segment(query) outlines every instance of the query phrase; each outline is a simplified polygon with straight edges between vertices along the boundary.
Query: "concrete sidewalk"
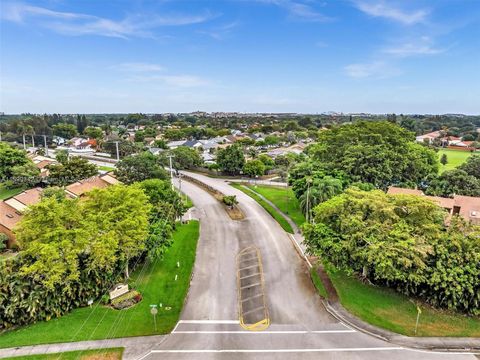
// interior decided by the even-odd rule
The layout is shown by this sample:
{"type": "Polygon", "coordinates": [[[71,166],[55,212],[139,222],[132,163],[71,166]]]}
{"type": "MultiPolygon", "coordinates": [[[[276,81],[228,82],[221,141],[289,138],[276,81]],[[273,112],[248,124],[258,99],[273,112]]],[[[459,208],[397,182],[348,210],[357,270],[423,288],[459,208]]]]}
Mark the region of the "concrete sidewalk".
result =
{"type": "Polygon", "coordinates": [[[61,343],[55,344],[49,344],[26,346],[0,349],[0,358],[5,358],[19,356],[45,354],[58,353],[70,351],[113,348],[116,347],[121,347],[125,348],[123,355],[123,359],[128,360],[132,360],[137,359],[148,353],[152,349],[164,341],[168,335],[163,335],[159,336],[151,336],[135,337],[111,339],[61,343]]]}

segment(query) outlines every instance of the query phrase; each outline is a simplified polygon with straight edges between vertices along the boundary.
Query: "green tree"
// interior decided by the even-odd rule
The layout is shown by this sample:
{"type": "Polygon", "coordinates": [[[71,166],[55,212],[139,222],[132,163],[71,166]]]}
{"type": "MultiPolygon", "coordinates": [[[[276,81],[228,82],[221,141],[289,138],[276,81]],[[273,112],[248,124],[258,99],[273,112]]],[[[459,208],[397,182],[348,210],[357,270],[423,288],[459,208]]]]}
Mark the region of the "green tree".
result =
{"type": "Polygon", "coordinates": [[[128,184],[154,178],[163,179],[167,179],[168,175],[166,171],[163,167],[158,157],[147,151],[139,154],[127,156],[117,163],[115,173],[121,182],[128,184]]]}
{"type": "Polygon", "coordinates": [[[97,242],[101,241],[102,245],[102,249],[101,253],[106,255],[105,261],[111,258],[112,249],[117,249],[116,254],[118,258],[125,266],[125,277],[129,279],[129,261],[133,258],[140,255],[145,248],[145,241],[148,235],[149,219],[151,208],[147,195],[141,189],[131,186],[117,185],[102,189],[96,189],[90,192],[87,199],[84,204],[85,210],[85,220],[89,225],[90,233],[96,234],[97,238],[97,242]]]}
{"type": "Polygon", "coordinates": [[[448,159],[446,154],[442,154],[440,161],[440,163],[444,166],[448,163],[448,159]]]}
{"type": "Polygon", "coordinates": [[[7,181],[7,187],[25,187],[30,188],[36,185],[41,182],[40,171],[33,162],[30,161],[22,165],[14,166],[11,170],[12,175],[9,181],[7,181]]]}
{"type": "Polygon", "coordinates": [[[427,281],[426,267],[429,255],[433,250],[431,245],[441,236],[445,212],[430,200],[421,197],[408,195],[390,196],[378,190],[367,192],[352,188],[339,195],[315,207],[315,225],[306,225],[305,230],[307,247],[309,252],[317,255],[348,271],[360,273],[372,281],[387,281],[407,293],[412,292],[427,281]]]}
{"type": "Polygon", "coordinates": [[[453,170],[445,171],[437,178],[431,181],[426,191],[427,194],[447,197],[451,197],[455,194],[460,195],[472,196],[476,197],[480,196],[480,180],[474,176],[470,175],[465,171],[460,169],[455,169],[453,170]]]}
{"type": "Polygon", "coordinates": [[[313,179],[312,182],[306,192],[305,191],[299,199],[300,203],[300,206],[305,214],[309,211],[308,218],[310,218],[312,209],[321,203],[339,194],[343,191],[343,185],[341,180],[334,178],[330,176],[326,176],[322,178],[313,179]]]}
{"type": "Polygon", "coordinates": [[[307,151],[317,170],[323,170],[330,175],[335,171],[342,171],[353,181],[372,183],[378,188],[384,189],[393,184],[420,185],[428,178],[438,173],[438,161],[434,151],[414,142],[414,137],[412,133],[390,122],[371,122],[361,121],[326,130],[321,132],[317,143],[311,146],[307,151]]]}
{"type": "Polygon", "coordinates": [[[468,158],[465,163],[462,164],[457,168],[464,171],[468,174],[477,178],[478,179],[480,179],[480,155],[473,155],[469,157],[468,158]]]}
{"type": "Polygon", "coordinates": [[[231,175],[235,175],[239,174],[245,164],[245,158],[241,147],[235,144],[228,147],[224,149],[219,149],[217,153],[217,163],[222,171],[226,173],[231,175]]]}
{"type": "Polygon", "coordinates": [[[258,159],[254,159],[256,160],[250,160],[246,162],[243,168],[243,173],[251,177],[255,177],[263,175],[265,172],[265,167],[264,163],[260,160],[258,159]]]}
{"type": "Polygon", "coordinates": [[[53,131],[54,135],[67,139],[71,139],[77,135],[77,128],[75,125],[71,124],[64,123],[60,123],[53,126],[53,131]]]}
{"type": "Polygon", "coordinates": [[[84,135],[91,139],[100,140],[103,138],[103,133],[102,129],[98,127],[88,126],[83,130],[84,135]]]}
{"type": "Polygon", "coordinates": [[[272,169],[275,165],[275,161],[269,156],[265,154],[261,154],[258,156],[258,160],[260,160],[265,166],[266,170],[268,170],[272,169]]]}
{"type": "Polygon", "coordinates": [[[75,182],[84,179],[94,176],[98,174],[98,169],[96,165],[92,164],[86,159],[76,156],[72,156],[67,162],[58,164],[54,164],[48,165],[49,174],[46,180],[50,185],[64,186],[75,182]]]}
{"type": "MultiPolygon", "coordinates": [[[[201,166],[203,161],[199,154],[195,149],[186,147],[184,146],[180,146],[170,151],[171,155],[173,155],[172,161],[174,169],[181,170],[186,169],[190,169],[201,166]]],[[[169,161],[166,154],[160,154],[161,159],[162,157],[162,162],[165,166],[169,166],[169,161]]]]}
{"type": "Polygon", "coordinates": [[[6,180],[12,176],[12,169],[17,166],[22,166],[29,162],[25,151],[14,148],[6,143],[0,142],[0,179],[6,180]]]}
{"type": "Polygon", "coordinates": [[[173,189],[170,181],[157,179],[149,179],[138,183],[138,185],[144,192],[147,196],[152,207],[152,216],[159,218],[163,218],[162,214],[163,208],[166,203],[172,206],[174,210],[167,210],[170,214],[167,218],[172,220],[172,226],[174,226],[174,220],[184,214],[185,209],[181,198],[178,192],[173,189]]]}
{"type": "Polygon", "coordinates": [[[60,149],[62,150],[56,150],[55,155],[56,160],[60,163],[63,164],[67,163],[69,159],[69,155],[68,150],[60,149]]]}

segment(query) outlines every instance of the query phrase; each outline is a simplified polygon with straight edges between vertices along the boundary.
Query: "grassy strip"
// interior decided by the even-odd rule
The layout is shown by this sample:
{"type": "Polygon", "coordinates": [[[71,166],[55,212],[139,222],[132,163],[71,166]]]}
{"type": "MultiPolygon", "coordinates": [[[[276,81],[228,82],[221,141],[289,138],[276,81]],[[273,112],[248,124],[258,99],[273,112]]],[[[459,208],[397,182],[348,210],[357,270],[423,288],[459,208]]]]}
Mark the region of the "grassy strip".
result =
{"type": "Polygon", "coordinates": [[[261,185],[246,185],[251,189],[260,194],[277,206],[280,210],[291,218],[296,225],[300,227],[306,220],[301,210],[300,205],[291,188],[280,187],[261,185]]]}
{"type": "Polygon", "coordinates": [[[286,232],[293,234],[294,232],[291,226],[285,218],[280,214],[270,205],[256,194],[256,193],[249,189],[244,187],[240,184],[230,184],[234,187],[243,192],[252,198],[256,201],[276,220],[286,232]]]}
{"type": "Polygon", "coordinates": [[[99,171],[100,170],[107,171],[114,171],[115,169],[114,167],[104,166],[98,166],[99,171]]]}
{"type": "Polygon", "coordinates": [[[59,353],[32,355],[13,357],[6,358],[6,359],[19,360],[60,360],[58,359],[67,360],[95,360],[99,359],[114,360],[121,360],[124,348],[109,348],[105,349],[98,349],[79,351],[72,351],[59,353]]]}
{"type": "Polygon", "coordinates": [[[16,195],[22,192],[24,189],[23,187],[11,189],[9,189],[0,184],[0,200],[4,200],[5,199],[16,195]]]}
{"type": "Polygon", "coordinates": [[[179,226],[174,234],[174,241],[162,260],[147,264],[142,273],[142,266],[138,267],[132,276],[132,282],[143,297],[142,301],[129,309],[117,310],[102,305],[89,307],[79,308],[62,317],[45,322],[41,322],[3,333],[0,337],[0,348],[49,343],[89,340],[159,334],[166,334],[172,330],[179,318],[189,286],[196,251],[196,247],[199,234],[199,221],[192,221],[187,224],[179,226]],[[157,330],[155,332],[153,318],[150,312],[150,304],[162,304],[157,316],[157,330]],[[178,261],[181,267],[176,267],[178,261]],[[174,280],[177,274],[179,279],[174,280]]]}
{"type": "Polygon", "coordinates": [[[320,296],[321,296],[326,299],[328,299],[328,294],[323,283],[318,274],[315,267],[314,267],[310,269],[310,273],[312,281],[313,281],[314,285],[318,292],[320,296]]]}
{"type": "MultiPolygon", "coordinates": [[[[417,313],[417,307],[409,298],[390,289],[365,284],[355,278],[347,276],[344,272],[329,269],[329,274],[339,296],[342,305],[350,312],[368,323],[405,335],[414,336],[417,313]]],[[[462,314],[434,309],[426,304],[420,304],[421,312],[417,336],[480,337],[480,317],[469,317],[462,314]]]]}
{"type": "Polygon", "coordinates": [[[440,173],[448,170],[452,170],[464,163],[471,155],[472,157],[472,152],[468,151],[457,150],[447,149],[442,149],[438,151],[438,159],[440,160],[442,155],[445,154],[447,155],[447,164],[445,165],[440,164],[440,173]]]}

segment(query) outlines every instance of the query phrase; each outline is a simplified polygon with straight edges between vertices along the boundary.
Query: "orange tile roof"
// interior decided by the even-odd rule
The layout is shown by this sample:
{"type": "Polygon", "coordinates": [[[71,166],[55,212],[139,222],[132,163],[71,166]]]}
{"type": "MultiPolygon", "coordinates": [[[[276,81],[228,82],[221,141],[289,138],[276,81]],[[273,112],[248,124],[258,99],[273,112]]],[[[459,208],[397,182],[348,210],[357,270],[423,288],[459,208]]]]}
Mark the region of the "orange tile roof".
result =
{"type": "Polygon", "coordinates": [[[14,199],[28,206],[38,203],[41,199],[41,194],[43,190],[43,189],[38,187],[33,189],[27,190],[15,196],[14,195],[14,199]]]}
{"type": "Polygon", "coordinates": [[[110,185],[107,181],[102,180],[100,176],[95,176],[90,178],[76,182],[66,187],[66,190],[76,196],[81,196],[86,193],[94,189],[99,188],[104,188],[110,185]]]}
{"type": "Polygon", "coordinates": [[[454,206],[458,207],[460,208],[459,215],[468,221],[471,221],[476,224],[480,223],[480,198],[476,197],[465,196],[455,195],[453,201],[454,199],[454,206]]]}
{"type": "Polygon", "coordinates": [[[400,194],[413,195],[424,195],[424,193],[420,190],[403,188],[393,187],[393,186],[388,188],[387,194],[392,195],[400,194]]]}
{"type": "Polygon", "coordinates": [[[0,225],[1,225],[10,230],[12,230],[22,217],[20,213],[12,207],[2,201],[0,201],[0,225]]]}

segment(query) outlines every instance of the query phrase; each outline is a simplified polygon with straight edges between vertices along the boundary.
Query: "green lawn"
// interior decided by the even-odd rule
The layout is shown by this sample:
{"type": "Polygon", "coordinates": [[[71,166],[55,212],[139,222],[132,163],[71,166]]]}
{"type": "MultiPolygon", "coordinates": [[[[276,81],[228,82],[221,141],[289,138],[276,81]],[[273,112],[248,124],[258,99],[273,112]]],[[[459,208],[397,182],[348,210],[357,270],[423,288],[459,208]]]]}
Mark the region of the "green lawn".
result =
{"type": "Polygon", "coordinates": [[[446,149],[442,149],[438,151],[438,159],[440,159],[443,154],[447,154],[447,163],[445,166],[440,163],[440,173],[441,173],[447,170],[451,170],[464,163],[472,154],[472,152],[466,151],[446,149]]]}
{"type": "Polygon", "coordinates": [[[254,192],[248,188],[244,187],[240,184],[231,183],[230,185],[234,187],[243,192],[251,197],[261,205],[280,225],[286,232],[293,234],[294,232],[291,226],[285,218],[279,213],[274,208],[261,198],[254,192]]]}
{"type": "Polygon", "coordinates": [[[22,187],[18,188],[10,189],[5,188],[1,183],[0,185],[0,200],[3,200],[10,197],[18,194],[24,190],[24,188],[22,187]]]}
{"type": "Polygon", "coordinates": [[[299,228],[306,220],[300,208],[299,202],[290,188],[279,187],[260,185],[248,185],[249,188],[260,194],[273,203],[284,213],[290,217],[294,222],[299,228]]]}
{"type": "Polygon", "coordinates": [[[187,224],[179,226],[174,234],[174,242],[165,255],[163,259],[143,267],[139,266],[132,275],[131,285],[141,292],[143,299],[140,303],[131,308],[119,311],[101,305],[77,309],[62,317],[45,322],[41,322],[3,333],[0,337],[0,348],[47,343],[63,342],[148,335],[169,333],[173,328],[178,320],[189,285],[196,251],[196,247],[199,234],[199,221],[192,221],[187,224]],[[157,317],[157,331],[154,330],[153,318],[150,312],[150,304],[160,304],[164,306],[159,309],[157,317]],[[177,261],[181,263],[177,268],[177,261]],[[177,274],[178,280],[174,281],[177,274]]]}
{"type": "Polygon", "coordinates": [[[39,355],[33,355],[13,357],[6,358],[6,359],[17,360],[81,360],[98,359],[117,360],[121,360],[124,348],[107,348],[105,349],[98,349],[78,351],[72,351],[60,353],[45,354],[39,355]]]}
{"type": "Polygon", "coordinates": [[[323,298],[328,299],[328,294],[326,289],[324,285],[317,272],[315,267],[314,267],[310,269],[310,273],[312,281],[313,281],[314,285],[318,292],[323,298]]]}
{"type": "MultiPolygon", "coordinates": [[[[389,289],[365,284],[360,281],[341,272],[329,269],[329,274],[339,296],[341,303],[348,311],[369,323],[405,335],[414,336],[414,332],[417,314],[416,305],[409,298],[389,289]]],[[[468,317],[461,314],[433,309],[425,304],[420,304],[421,312],[417,336],[441,336],[464,337],[480,337],[480,317],[468,317]]]]}
{"type": "Polygon", "coordinates": [[[99,171],[100,170],[107,171],[114,171],[115,169],[114,167],[104,166],[98,166],[99,171]]]}

